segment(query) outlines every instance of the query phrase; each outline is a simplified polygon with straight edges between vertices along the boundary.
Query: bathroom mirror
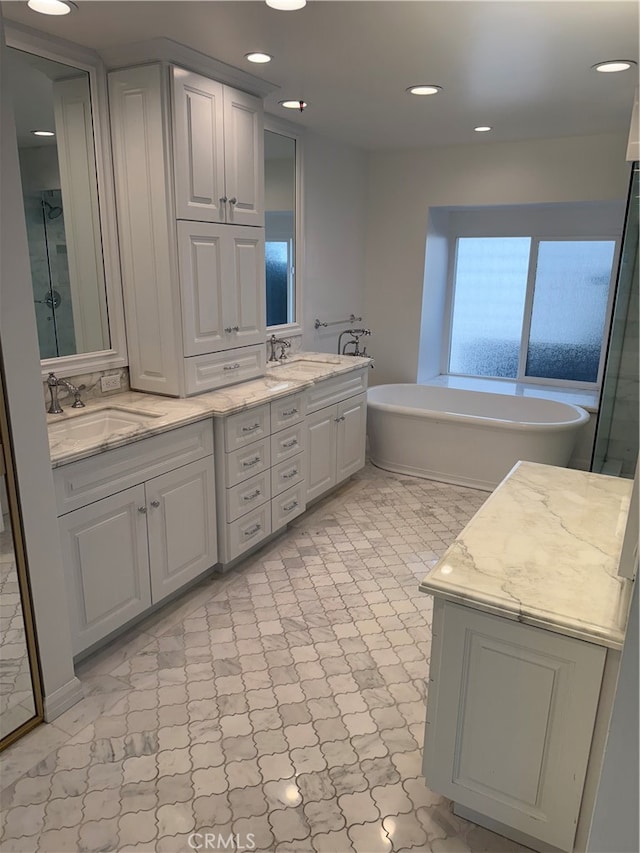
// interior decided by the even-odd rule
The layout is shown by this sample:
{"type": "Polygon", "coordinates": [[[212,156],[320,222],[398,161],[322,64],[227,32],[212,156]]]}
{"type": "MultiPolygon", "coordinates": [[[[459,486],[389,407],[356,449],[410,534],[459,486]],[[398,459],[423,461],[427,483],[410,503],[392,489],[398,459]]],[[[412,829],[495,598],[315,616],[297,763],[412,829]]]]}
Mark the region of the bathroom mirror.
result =
{"type": "Polygon", "coordinates": [[[16,126],[36,321],[43,375],[52,370],[69,375],[125,364],[121,298],[117,262],[113,256],[114,236],[102,224],[115,222],[108,215],[111,198],[109,181],[104,172],[104,144],[98,129],[100,91],[97,60],[81,51],[76,57],[63,56],[55,43],[7,28],[7,54],[16,126]]]}
{"type": "Polygon", "coordinates": [[[299,131],[282,122],[265,115],[264,149],[265,199],[265,246],[267,325],[270,332],[300,334],[301,301],[302,237],[302,142],[299,131]]]}
{"type": "Polygon", "coordinates": [[[29,596],[26,557],[23,541],[9,428],[3,388],[2,362],[0,358],[0,596],[2,603],[0,610],[0,751],[43,720],[43,710],[35,636],[29,596]]]}

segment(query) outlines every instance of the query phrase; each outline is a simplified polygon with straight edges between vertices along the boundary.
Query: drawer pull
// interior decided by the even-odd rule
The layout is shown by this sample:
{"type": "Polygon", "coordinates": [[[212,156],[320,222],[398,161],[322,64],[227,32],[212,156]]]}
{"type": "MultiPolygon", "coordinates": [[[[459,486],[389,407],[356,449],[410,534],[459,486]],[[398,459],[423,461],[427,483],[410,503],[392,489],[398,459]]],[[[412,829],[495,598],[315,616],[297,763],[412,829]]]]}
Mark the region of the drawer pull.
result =
{"type": "Polygon", "coordinates": [[[262,526],[259,522],[252,527],[244,531],[244,536],[248,538],[251,537],[261,530],[262,526]]]}
{"type": "Polygon", "coordinates": [[[261,456],[257,456],[252,459],[247,461],[242,462],[242,467],[244,468],[248,468],[252,467],[257,464],[261,461],[261,456]]]}
{"type": "Polygon", "coordinates": [[[288,504],[283,506],[282,508],[284,512],[288,512],[296,508],[299,504],[298,500],[293,500],[292,502],[288,504]]]}
{"type": "Polygon", "coordinates": [[[253,500],[261,494],[261,490],[260,489],[256,489],[255,491],[251,493],[244,496],[243,497],[243,501],[248,502],[246,501],[251,501],[253,500]]]}
{"type": "Polygon", "coordinates": [[[249,427],[242,427],[242,433],[245,434],[253,432],[261,427],[259,423],[255,423],[255,424],[249,427]]]}
{"type": "Polygon", "coordinates": [[[297,437],[287,442],[283,442],[282,445],[283,448],[288,449],[297,445],[298,443],[297,437]]]}
{"type": "Polygon", "coordinates": [[[299,473],[297,468],[296,468],[287,473],[288,474],[283,474],[281,475],[282,479],[286,479],[286,480],[290,479],[295,476],[299,473]]]}
{"type": "Polygon", "coordinates": [[[298,413],[298,409],[294,407],[288,410],[284,410],[281,415],[284,417],[289,417],[294,415],[298,413]]]}
{"type": "Polygon", "coordinates": [[[240,362],[236,362],[232,364],[225,365],[223,369],[225,371],[235,370],[240,368],[241,366],[240,362]]]}

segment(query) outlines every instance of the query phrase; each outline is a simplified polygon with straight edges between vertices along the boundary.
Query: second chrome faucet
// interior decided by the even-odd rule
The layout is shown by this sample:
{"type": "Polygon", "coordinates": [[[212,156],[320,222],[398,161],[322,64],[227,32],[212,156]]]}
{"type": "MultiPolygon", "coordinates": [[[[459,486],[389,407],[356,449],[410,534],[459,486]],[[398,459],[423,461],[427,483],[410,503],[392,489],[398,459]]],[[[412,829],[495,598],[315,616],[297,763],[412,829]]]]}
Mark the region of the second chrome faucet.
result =
{"type": "Polygon", "coordinates": [[[50,414],[61,414],[63,410],[58,400],[58,389],[61,385],[68,389],[74,396],[74,401],[71,408],[83,408],[85,405],[80,398],[81,391],[86,387],[83,385],[77,386],[63,378],[58,378],[52,371],[46,380],[51,396],[50,406],[46,411],[50,414]]]}

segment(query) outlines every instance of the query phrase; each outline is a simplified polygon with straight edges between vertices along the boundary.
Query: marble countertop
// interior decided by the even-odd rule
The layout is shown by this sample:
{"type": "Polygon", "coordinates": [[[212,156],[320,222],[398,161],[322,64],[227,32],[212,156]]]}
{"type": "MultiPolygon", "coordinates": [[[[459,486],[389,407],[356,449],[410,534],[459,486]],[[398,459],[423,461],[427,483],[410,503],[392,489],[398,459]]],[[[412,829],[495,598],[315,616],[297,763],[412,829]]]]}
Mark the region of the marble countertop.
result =
{"type": "Polygon", "coordinates": [[[420,584],[420,591],[464,605],[616,649],[623,644],[633,581],[616,576],[631,494],[632,481],[593,473],[520,461],[492,494],[420,584]]]}
{"type": "Polygon", "coordinates": [[[371,360],[367,358],[320,353],[301,352],[292,356],[284,362],[268,366],[263,377],[188,398],[173,398],[132,391],[114,394],[97,401],[91,399],[81,410],[66,406],[60,415],[47,415],[50,455],[53,468],[209,417],[229,415],[296,392],[323,380],[368,366],[371,360]],[[116,428],[109,432],[87,437],[71,437],[60,424],[72,427],[75,419],[96,413],[106,409],[115,409],[125,417],[130,413],[141,422],[116,428]]]}

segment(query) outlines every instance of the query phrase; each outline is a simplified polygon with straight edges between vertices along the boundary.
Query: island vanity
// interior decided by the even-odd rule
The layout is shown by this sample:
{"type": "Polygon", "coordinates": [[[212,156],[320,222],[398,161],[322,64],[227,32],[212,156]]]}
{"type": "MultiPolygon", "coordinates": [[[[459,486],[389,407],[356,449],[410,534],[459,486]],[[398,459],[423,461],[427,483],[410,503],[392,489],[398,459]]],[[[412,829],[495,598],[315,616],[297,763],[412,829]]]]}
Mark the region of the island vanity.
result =
{"type": "Polygon", "coordinates": [[[329,354],[302,353],[267,369],[263,377],[181,400],[147,393],[127,392],[88,402],[84,409],[65,408],[63,414],[47,415],[59,528],[64,561],[74,656],[83,655],[214,568],[228,569],[284,528],[316,499],[364,467],[366,424],[366,389],[370,359],[329,354]]]}
{"type": "Polygon", "coordinates": [[[454,801],[454,813],[538,851],[585,850],[601,766],[629,607],[633,582],[617,574],[632,485],[631,481],[591,473],[519,461],[421,583],[420,590],[434,597],[433,638],[428,684],[423,770],[428,787],[454,801]]]}

